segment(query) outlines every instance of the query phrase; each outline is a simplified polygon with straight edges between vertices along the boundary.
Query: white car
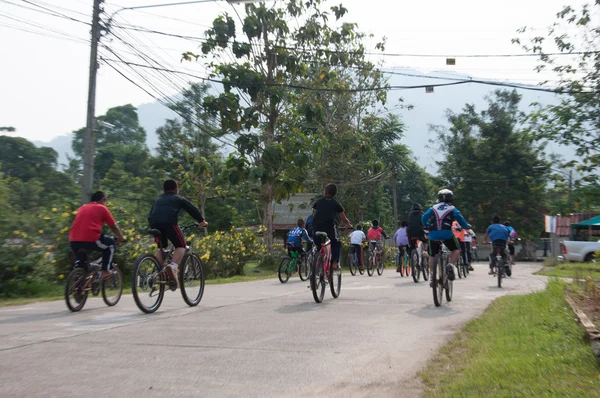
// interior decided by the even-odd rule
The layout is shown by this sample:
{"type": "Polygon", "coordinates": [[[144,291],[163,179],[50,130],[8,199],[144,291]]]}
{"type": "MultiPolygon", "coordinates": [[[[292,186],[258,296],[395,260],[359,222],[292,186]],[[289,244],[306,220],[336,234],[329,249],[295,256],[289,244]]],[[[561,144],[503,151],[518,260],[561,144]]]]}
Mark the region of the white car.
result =
{"type": "Polygon", "coordinates": [[[590,262],[595,260],[594,253],[600,249],[600,241],[596,242],[578,241],[562,241],[561,246],[562,250],[565,260],[575,262],[590,262]]]}

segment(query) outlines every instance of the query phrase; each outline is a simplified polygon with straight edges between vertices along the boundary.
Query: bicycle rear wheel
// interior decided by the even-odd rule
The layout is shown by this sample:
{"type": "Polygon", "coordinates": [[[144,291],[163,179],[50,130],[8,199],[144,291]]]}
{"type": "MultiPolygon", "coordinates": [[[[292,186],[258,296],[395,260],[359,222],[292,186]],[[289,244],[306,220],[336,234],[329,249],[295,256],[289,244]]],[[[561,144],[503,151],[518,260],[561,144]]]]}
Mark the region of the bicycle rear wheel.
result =
{"type": "Polygon", "coordinates": [[[498,260],[496,261],[497,267],[496,265],[497,280],[498,288],[501,288],[502,286],[502,278],[504,266],[504,264],[502,260],[498,260]]]}
{"type": "Polygon", "coordinates": [[[65,299],[67,307],[73,312],[80,311],[84,306],[88,296],[88,291],[83,289],[86,279],[86,272],[81,268],[76,268],[69,273],[65,286],[65,299]]]}
{"type": "Polygon", "coordinates": [[[459,279],[462,279],[464,275],[463,274],[462,260],[459,256],[459,258],[456,264],[457,272],[459,279]]]}
{"type": "Polygon", "coordinates": [[[184,302],[190,306],[195,306],[199,304],[203,296],[205,284],[205,276],[203,270],[203,265],[201,259],[197,254],[194,253],[190,256],[186,256],[182,262],[183,266],[180,266],[179,279],[181,293],[184,302]]]}
{"type": "Polygon", "coordinates": [[[313,263],[310,279],[310,284],[314,299],[317,303],[321,303],[324,297],[326,278],[325,280],[324,270],[323,257],[320,255],[318,255],[313,263]]]}
{"type": "Polygon", "coordinates": [[[153,313],[158,309],[163,301],[166,281],[166,276],[165,272],[161,272],[162,268],[155,257],[150,254],[144,254],[139,256],[134,265],[132,272],[132,278],[131,282],[134,301],[140,310],[145,313],[153,313]]]}
{"type": "Polygon", "coordinates": [[[340,294],[341,289],[341,285],[342,275],[341,267],[338,266],[338,270],[334,270],[332,266],[330,266],[329,275],[329,282],[331,293],[334,298],[338,298],[340,294]]]}
{"type": "Polygon", "coordinates": [[[411,274],[410,260],[408,256],[409,255],[405,253],[403,257],[404,267],[404,272],[407,277],[409,277],[411,274]]]}
{"type": "Polygon", "coordinates": [[[122,272],[116,266],[113,271],[113,275],[108,279],[101,281],[101,285],[102,295],[104,301],[108,306],[112,306],[116,305],[119,301],[121,297],[123,289],[123,281],[122,272]]]}
{"type": "Polygon", "coordinates": [[[413,249],[411,253],[410,260],[412,275],[414,282],[417,283],[420,281],[420,275],[421,273],[418,267],[418,254],[416,250],[417,249],[413,249]]]}
{"type": "Polygon", "coordinates": [[[370,253],[369,256],[369,260],[367,264],[367,270],[368,276],[373,276],[374,272],[375,262],[375,255],[374,253],[370,253]]]}
{"type": "Polygon", "coordinates": [[[425,258],[422,258],[421,263],[421,265],[423,276],[424,281],[428,281],[430,276],[430,271],[429,264],[428,260],[425,260],[425,258]]]}
{"type": "Polygon", "coordinates": [[[281,283],[285,283],[289,280],[290,276],[289,268],[290,266],[290,259],[288,258],[283,258],[278,268],[278,277],[281,283]]]}
{"type": "Polygon", "coordinates": [[[377,264],[377,272],[379,276],[381,276],[384,270],[384,263],[383,258],[384,257],[380,256],[378,261],[377,264]]]}
{"type": "Polygon", "coordinates": [[[349,251],[348,256],[348,265],[351,275],[355,276],[356,275],[357,267],[358,269],[355,259],[355,254],[349,251]]]}
{"type": "Polygon", "coordinates": [[[440,253],[434,257],[434,264],[432,278],[432,282],[433,298],[435,306],[437,307],[441,306],[442,302],[444,283],[443,277],[444,273],[443,267],[443,263],[440,253]]]}

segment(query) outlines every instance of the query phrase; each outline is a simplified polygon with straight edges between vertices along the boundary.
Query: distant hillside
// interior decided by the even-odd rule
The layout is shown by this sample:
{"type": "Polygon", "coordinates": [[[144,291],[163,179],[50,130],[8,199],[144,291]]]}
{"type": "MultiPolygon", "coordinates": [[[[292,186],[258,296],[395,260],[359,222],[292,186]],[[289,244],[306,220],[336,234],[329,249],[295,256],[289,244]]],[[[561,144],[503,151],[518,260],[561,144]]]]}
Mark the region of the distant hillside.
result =
{"type": "MultiPolygon", "coordinates": [[[[393,90],[388,94],[388,109],[392,110],[398,105],[400,97],[404,99],[403,104],[415,106],[413,110],[398,110],[406,125],[407,129],[403,142],[412,149],[420,164],[431,171],[435,171],[435,153],[425,147],[433,136],[429,131],[429,125],[446,124],[446,109],[459,112],[467,102],[474,104],[478,110],[484,109],[487,105],[484,97],[500,87],[477,84],[467,84],[458,86],[436,87],[434,93],[426,94],[425,89],[393,90]]],[[[147,144],[150,149],[154,150],[158,142],[155,130],[162,125],[166,119],[178,117],[175,113],[158,102],[142,104],[138,106],[138,112],[140,123],[147,132],[147,144]]],[[[553,104],[558,102],[557,96],[551,93],[538,92],[518,89],[517,91],[523,96],[521,109],[525,112],[529,111],[531,103],[553,104]]],[[[39,146],[49,146],[55,149],[59,154],[59,163],[66,163],[66,154],[73,155],[71,148],[71,133],[55,138],[49,142],[33,142],[39,146]]],[[[397,75],[391,75],[390,86],[405,86],[446,83],[450,81],[397,75]]],[[[549,152],[561,153],[567,159],[573,157],[574,152],[570,149],[554,145],[549,147],[549,152]]],[[[451,74],[444,72],[434,73],[428,75],[439,77],[467,78],[463,75],[451,74]]],[[[409,69],[396,69],[392,71],[396,73],[421,74],[421,72],[409,69]]]]}

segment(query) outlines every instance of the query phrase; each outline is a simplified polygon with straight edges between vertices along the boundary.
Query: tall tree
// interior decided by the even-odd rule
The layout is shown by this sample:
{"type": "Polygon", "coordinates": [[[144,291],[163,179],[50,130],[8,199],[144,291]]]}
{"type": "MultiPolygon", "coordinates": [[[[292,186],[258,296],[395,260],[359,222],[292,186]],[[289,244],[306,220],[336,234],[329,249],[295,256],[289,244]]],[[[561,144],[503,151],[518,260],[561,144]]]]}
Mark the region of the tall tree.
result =
{"type": "MultiPolygon", "coordinates": [[[[566,145],[575,147],[578,158],[568,164],[572,166],[576,165],[579,172],[584,174],[582,181],[591,183],[597,186],[600,184],[600,30],[600,1],[596,0],[593,4],[583,5],[579,10],[567,5],[557,14],[557,21],[549,27],[547,36],[536,36],[521,46],[528,52],[539,55],[539,65],[535,68],[539,72],[551,71],[560,77],[557,92],[562,93],[560,104],[541,107],[530,116],[535,125],[532,131],[539,140],[550,140],[566,145]],[[556,52],[562,54],[557,57],[556,52]]],[[[525,27],[519,32],[524,35],[530,30],[525,27]]],[[[512,41],[521,45],[521,39],[516,38],[512,41]]]]}
{"type": "Polygon", "coordinates": [[[461,113],[457,114],[448,111],[449,127],[439,126],[432,127],[438,134],[439,151],[445,155],[445,160],[438,162],[440,177],[447,187],[454,190],[457,206],[479,231],[486,227],[494,214],[498,214],[504,219],[512,220],[514,226],[525,235],[536,235],[542,227],[545,208],[546,176],[541,170],[547,166],[543,158],[543,146],[535,142],[522,124],[525,116],[517,109],[521,98],[516,91],[496,91],[488,98],[488,108],[478,113],[474,106],[467,104],[461,113]]]}
{"type": "MultiPolygon", "coordinates": [[[[321,10],[322,0],[291,0],[286,2],[278,1],[272,7],[263,3],[246,5],[244,18],[240,18],[241,32],[237,30],[236,21],[226,13],[214,20],[213,27],[206,32],[207,40],[202,46],[202,53],[210,56],[209,68],[214,76],[224,81],[224,94],[206,98],[205,104],[212,114],[220,116],[223,130],[236,132],[240,135],[236,142],[239,152],[228,161],[232,169],[243,173],[247,178],[260,181],[264,223],[267,229],[266,240],[267,249],[271,251],[273,240],[273,202],[299,191],[305,179],[308,157],[303,154],[306,145],[305,134],[301,127],[282,129],[281,118],[290,112],[299,102],[294,96],[298,87],[315,75],[315,63],[347,65],[349,54],[353,52],[364,55],[364,48],[356,46],[356,25],[348,23],[335,25],[329,22],[330,13],[321,10]],[[241,34],[246,40],[239,40],[237,34],[241,34]],[[345,51],[339,52],[335,50],[344,47],[345,51]]],[[[335,78],[329,84],[329,74],[326,70],[317,74],[319,87],[343,91],[345,86],[335,78]]],[[[337,21],[343,17],[347,10],[340,5],[329,8],[337,21]]],[[[305,114],[320,113],[322,108],[318,103],[313,109],[310,103],[305,103],[305,114]]],[[[193,54],[187,53],[183,57],[190,59],[193,54]]]]}

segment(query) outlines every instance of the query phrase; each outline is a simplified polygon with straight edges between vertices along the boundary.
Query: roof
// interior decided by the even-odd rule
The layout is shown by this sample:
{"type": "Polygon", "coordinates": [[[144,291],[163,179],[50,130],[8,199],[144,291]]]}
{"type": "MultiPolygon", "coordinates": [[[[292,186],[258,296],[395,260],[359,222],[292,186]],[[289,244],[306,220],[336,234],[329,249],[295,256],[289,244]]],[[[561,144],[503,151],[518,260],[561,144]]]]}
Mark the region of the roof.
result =
{"type": "Polygon", "coordinates": [[[572,227],[579,228],[583,227],[584,228],[590,227],[591,226],[596,227],[594,226],[600,227],[600,216],[597,216],[575,224],[572,224],[572,227]]]}
{"type": "MultiPolygon", "coordinates": [[[[570,236],[571,232],[571,224],[576,224],[586,220],[600,216],[600,213],[574,213],[576,214],[564,215],[556,215],[556,236],[570,236]]],[[[600,231],[593,231],[593,235],[600,234],[600,231]]]]}

